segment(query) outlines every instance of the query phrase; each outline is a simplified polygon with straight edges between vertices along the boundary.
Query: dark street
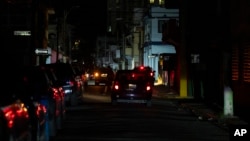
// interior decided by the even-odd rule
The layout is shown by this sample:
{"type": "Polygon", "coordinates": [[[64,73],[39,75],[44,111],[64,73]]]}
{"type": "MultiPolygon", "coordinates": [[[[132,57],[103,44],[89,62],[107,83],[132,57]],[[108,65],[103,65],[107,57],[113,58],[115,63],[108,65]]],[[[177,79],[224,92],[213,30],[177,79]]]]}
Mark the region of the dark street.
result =
{"type": "Polygon", "coordinates": [[[95,141],[109,141],[113,140],[120,141],[140,141],[165,141],[169,140],[180,141],[186,140],[199,141],[204,140],[213,141],[217,140],[222,141],[229,141],[229,135],[227,131],[208,121],[199,120],[193,113],[183,108],[179,107],[177,103],[171,100],[163,100],[165,101],[154,99],[152,107],[149,108],[142,104],[134,103],[124,103],[114,106],[111,105],[109,95],[103,95],[96,92],[96,88],[83,94],[83,100],[79,106],[69,107],[67,109],[67,117],[64,123],[63,128],[57,135],[55,141],[80,141],[84,140],[95,141]]]}

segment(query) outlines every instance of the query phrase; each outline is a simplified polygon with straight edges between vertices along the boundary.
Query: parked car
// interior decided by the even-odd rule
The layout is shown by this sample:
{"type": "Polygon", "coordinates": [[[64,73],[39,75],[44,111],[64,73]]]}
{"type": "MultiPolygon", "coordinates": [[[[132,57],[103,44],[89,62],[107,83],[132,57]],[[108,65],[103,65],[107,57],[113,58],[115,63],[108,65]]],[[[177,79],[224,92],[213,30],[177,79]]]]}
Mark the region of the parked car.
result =
{"type": "Polygon", "coordinates": [[[23,79],[22,75],[18,71],[14,73],[7,72],[3,74],[9,77],[3,78],[2,81],[4,82],[1,86],[1,88],[7,90],[0,95],[0,141],[12,141],[16,140],[25,141],[50,141],[46,138],[45,129],[45,122],[46,108],[42,104],[35,100],[33,98],[29,93],[29,89],[26,84],[26,79],[23,79]]]}
{"type": "MultiPolygon", "coordinates": [[[[58,107],[62,108],[58,111],[60,111],[60,114],[61,118],[59,119],[65,119],[66,115],[65,97],[65,94],[63,88],[64,84],[58,80],[58,79],[53,69],[52,69],[48,67],[43,66],[45,65],[41,65],[37,66],[40,67],[47,75],[52,84],[52,87],[58,90],[58,96],[61,98],[57,98],[62,101],[57,104],[59,104],[58,107]]],[[[62,120],[58,121],[60,123],[57,123],[57,128],[59,129],[63,128],[61,127],[62,125],[62,120]]]]}
{"type": "Polygon", "coordinates": [[[142,103],[146,104],[147,107],[150,107],[152,105],[151,98],[152,100],[152,95],[153,87],[151,77],[146,73],[142,71],[130,70],[118,70],[116,73],[111,91],[111,101],[113,105],[115,105],[119,102],[136,103],[142,103]]]}
{"type": "Polygon", "coordinates": [[[34,99],[34,97],[26,77],[21,75],[16,76],[16,78],[18,78],[15,88],[15,90],[19,90],[17,92],[13,94],[13,97],[17,98],[23,102],[27,107],[30,119],[32,136],[32,141],[49,141],[50,139],[48,131],[46,133],[46,123],[48,123],[48,120],[46,119],[47,111],[46,107],[37,99],[34,99]]]}
{"type": "Polygon", "coordinates": [[[3,141],[23,140],[24,141],[33,141],[31,140],[32,136],[32,133],[30,128],[31,124],[29,115],[27,107],[22,101],[17,99],[13,99],[11,91],[10,91],[6,93],[2,93],[0,96],[0,140],[3,141]]]}
{"type": "Polygon", "coordinates": [[[29,88],[29,92],[31,96],[32,94],[33,99],[37,101],[45,106],[47,110],[45,117],[46,117],[46,134],[48,134],[49,138],[51,138],[55,136],[59,127],[61,127],[62,122],[62,118],[60,114],[62,109],[62,105],[61,102],[62,102],[60,90],[56,87],[53,85],[52,80],[50,80],[48,75],[45,70],[41,69],[41,67],[37,66],[27,66],[23,68],[22,73],[24,79],[25,77],[27,85],[29,88]]]}
{"type": "Polygon", "coordinates": [[[78,104],[79,98],[80,98],[83,91],[83,86],[81,82],[80,81],[79,83],[80,79],[77,79],[77,76],[72,67],[71,64],[67,63],[54,63],[50,64],[43,65],[46,66],[48,68],[53,69],[57,78],[58,78],[59,83],[63,84],[63,88],[65,96],[65,103],[68,105],[73,105],[73,106],[78,104]]]}
{"type": "Polygon", "coordinates": [[[84,67],[82,64],[76,62],[72,62],[74,63],[71,63],[71,65],[76,75],[76,76],[75,78],[78,83],[78,85],[82,86],[82,89],[81,89],[83,92],[84,88],[83,86],[86,84],[86,75],[84,67]]]}

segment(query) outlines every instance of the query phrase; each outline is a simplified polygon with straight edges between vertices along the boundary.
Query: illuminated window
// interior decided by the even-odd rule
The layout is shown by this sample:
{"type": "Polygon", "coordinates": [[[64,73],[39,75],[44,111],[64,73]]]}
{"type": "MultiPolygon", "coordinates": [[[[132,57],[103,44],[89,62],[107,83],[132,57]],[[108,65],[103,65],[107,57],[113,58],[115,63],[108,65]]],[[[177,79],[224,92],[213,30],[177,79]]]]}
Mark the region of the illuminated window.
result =
{"type": "Polygon", "coordinates": [[[163,0],[149,0],[150,4],[164,5],[165,1],[163,0]]]}
{"type": "Polygon", "coordinates": [[[159,0],[159,5],[164,5],[164,0],[159,0]]]}

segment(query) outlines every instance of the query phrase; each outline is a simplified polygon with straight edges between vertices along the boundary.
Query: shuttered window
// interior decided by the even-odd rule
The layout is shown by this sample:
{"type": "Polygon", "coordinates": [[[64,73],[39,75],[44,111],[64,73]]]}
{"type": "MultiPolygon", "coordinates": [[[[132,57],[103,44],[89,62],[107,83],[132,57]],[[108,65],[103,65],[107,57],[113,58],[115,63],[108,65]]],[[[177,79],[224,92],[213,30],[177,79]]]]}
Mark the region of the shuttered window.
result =
{"type": "Polygon", "coordinates": [[[235,81],[239,80],[239,48],[236,46],[235,45],[232,49],[232,80],[236,80],[235,81]]]}
{"type": "Polygon", "coordinates": [[[243,54],[243,81],[246,82],[250,82],[250,45],[246,45],[245,47],[244,45],[243,54]]]}

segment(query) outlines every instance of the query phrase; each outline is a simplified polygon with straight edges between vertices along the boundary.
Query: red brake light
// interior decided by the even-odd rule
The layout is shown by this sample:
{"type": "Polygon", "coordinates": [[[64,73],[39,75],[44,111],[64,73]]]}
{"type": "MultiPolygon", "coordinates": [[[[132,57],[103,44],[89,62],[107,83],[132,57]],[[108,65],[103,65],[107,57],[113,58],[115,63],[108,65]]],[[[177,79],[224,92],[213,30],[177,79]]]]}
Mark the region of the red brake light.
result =
{"type": "Polygon", "coordinates": [[[116,90],[119,90],[119,83],[117,82],[115,82],[113,87],[115,91],[116,90]]]}
{"type": "Polygon", "coordinates": [[[150,76],[153,76],[153,72],[150,72],[150,76]]]}
{"type": "Polygon", "coordinates": [[[40,104],[37,104],[36,113],[38,117],[39,117],[41,113],[46,113],[47,111],[45,106],[40,104]]]}
{"type": "Polygon", "coordinates": [[[147,83],[146,88],[147,91],[150,91],[151,90],[151,86],[150,83],[147,83]]]}
{"type": "Polygon", "coordinates": [[[144,68],[144,66],[140,66],[140,70],[143,70],[144,68]]]}
{"type": "Polygon", "coordinates": [[[4,108],[3,110],[6,120],[7,118],[8,123],[8,127],[11,128],[13,127],[15,117],[22,117],[29,118],[28,112],[26,107],[25,107],[23,103],[19,102],[16,103],[11,105],[10,105],[4,108]]]}
{"type": "Polygon", "coordinates": [[[119,89],[119,85],[116,84],[115,87],[116,91],[117,90],[119,89]]]}
{"type": "Polygon", "coordinates": [[[59,93],[60,93],[58,89],[56,88],[52,88],[53,92],[53,98],[55,99],[59,97],[60,96],[59,93]]]}
{"type": "Polygon", "coordinates": [[[61,87],[59,87],[59,91],[62,97],[63,96],[65,95],[64,89],[61,87]]]}
{"type": "Polygon", "coordinates": [[[147,91],[151,90],[151,88],[152,87],[148,86],[146,88],[147,91]]]}
{"type": "Polygon", "coordinates": [[[8,122],[8,127],[11,128],[13,127],[13,121],[15,117],[15,114],[13,110],[9,109],[5,112],[5,116],[8,122]]]}

